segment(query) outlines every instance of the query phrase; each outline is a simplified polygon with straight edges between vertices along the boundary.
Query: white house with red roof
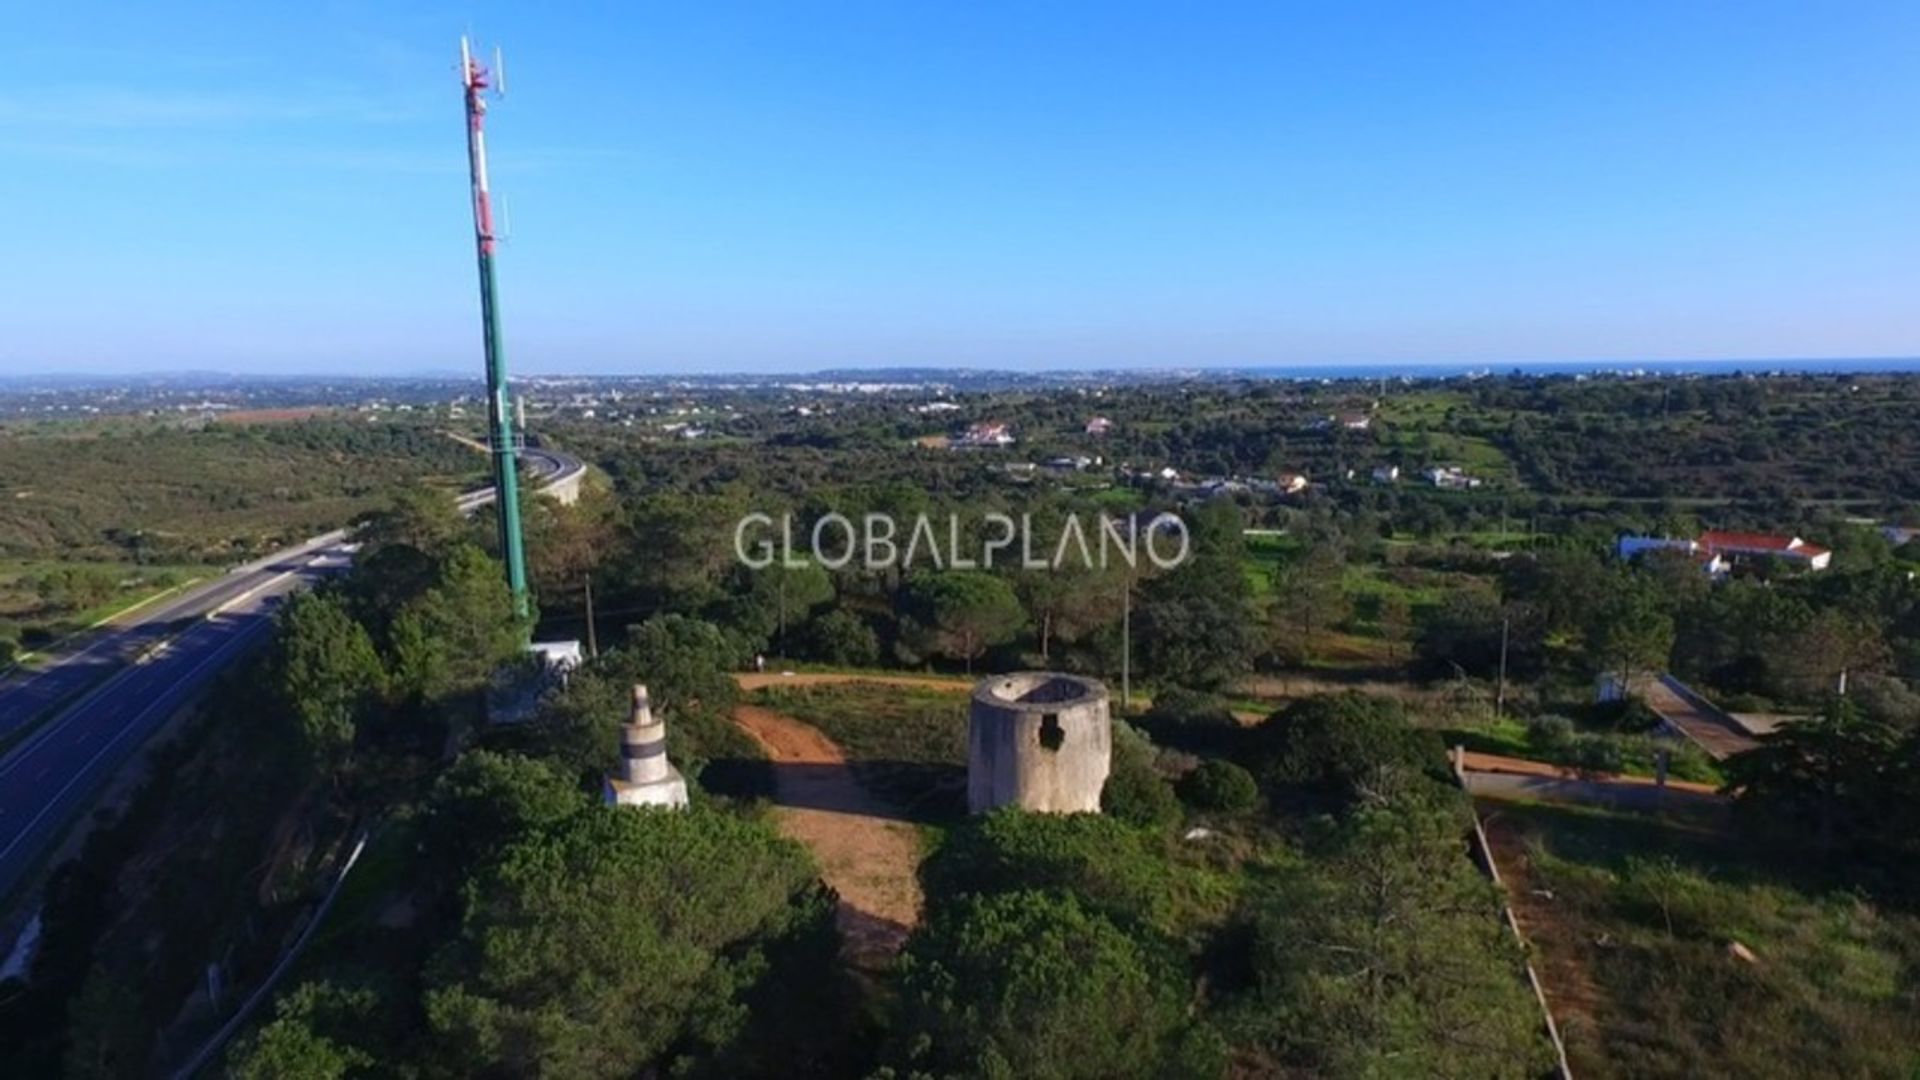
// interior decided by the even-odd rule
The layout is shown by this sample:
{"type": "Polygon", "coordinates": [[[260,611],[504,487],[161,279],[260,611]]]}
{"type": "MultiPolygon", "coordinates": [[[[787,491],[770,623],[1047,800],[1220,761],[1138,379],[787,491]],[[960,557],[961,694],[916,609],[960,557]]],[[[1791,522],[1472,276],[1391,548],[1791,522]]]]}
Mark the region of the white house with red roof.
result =
{"type": "Polygon", "coordinates": [[[1776,558],[1803,565],[1810,570],[1823,570],[1830,564],[1832,553],[1829,549],[1809,543],[1796,536],[1787,536],[1719,530],[1712,530],[1703,534],[1697,541],[1701,549],[1724,558],[1752,558],[1763,557],[1776,558]]]}
{"type": "Polygon", "coordinates": [[[1695,539],[1660,538],[1641,536],[1621,536],[1616,549],[1620,558],[1629,559],[1649,550],[1677,550],[1701,560],[1709,573],[1717,575],[1724,572],[1735,561],[1759,558],[1775,558],[1815,571],[1827,569],[1831,561],[1831,551],[1793,536],[1712,530],[1695,539]]]}

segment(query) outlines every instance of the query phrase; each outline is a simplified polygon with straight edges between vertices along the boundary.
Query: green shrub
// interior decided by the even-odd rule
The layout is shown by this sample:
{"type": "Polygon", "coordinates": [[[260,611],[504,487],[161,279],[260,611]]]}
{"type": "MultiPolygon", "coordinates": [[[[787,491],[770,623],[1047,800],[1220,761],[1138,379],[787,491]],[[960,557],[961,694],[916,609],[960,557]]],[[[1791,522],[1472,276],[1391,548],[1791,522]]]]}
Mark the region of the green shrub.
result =
{"type": "Polygon", "coordinates": [[[1497,892],[1461,854],[1462,809],[1401,804],[1357,809],[1338,825],[1323,855],[1276,873],[1252,899],[1251,992],[1238,1014],[1242,1033],[1294,1067],[1283,1074],[1318,1076],[1459,1076],[1524,1078],[1542,1075],[1550,1056],[1522,975],[1520,949],[1498,919],[1497,892]]]}
{"type": "Polygon", "coordinates": [[[1588,723],[1594,728],[1630,734],[1646,733],[1659,727],[1663,721],[1645,702],[1635,696],[1616,700],[1597,703],[1588,708],[1588,723]]]}
{"type": "Polygon", "coordinates": [[[275,1019],[235,1045],[229,1075],[239,1080],[283,1080],[294,1076],[310,1080],[334,1080],[374,1066],[377,1059],[356,1044],[328,1037],[333,1032],[363,1034],[378,1023],[376,996],[363,988],[342,988],[328,981],[308,982],[276,999],[275,1019]]]}
{"type": "Polygon", "coordinates": [[[1565,752],[1575,739],[1576,731],[1573,721],[1566,717],[1557,715],[1543,715],[1534,718],[1527,724],[1527,741],[1530,748],[1552,760],[1557,760],[1559,755],[1565,752]]]}
{"type": "Polygon", "coordinates": [[[1759,694],[1748,692],[1735,692],[1716,695],[1717,703],[1723,708],[1731,712],[1744,712],[1764,713],[1774,711],[1776,707],[1774,702],[1759,694]]]}
{"type": "Polygon", "coordinates": [[[931,904],[962,895],[1033,889],[1061,890],[1077,894],[1081,902],[1124,925],[1167,927],[1173,916],[1175,883],[1162,837],[1112,817],[1093,814],[1038,814],[1007,808],[967,820],[949,833],[945,842],[923,867],[922,875],[931,904]]]}
{"type": "Polygon", "coordinates": [[[1258,801],[1258,787],[1251,773],[1234,763],[1215,759],[1206,761],[1183,777],[1177,787],[1178,795],[1190,805],[1204,810],[1239,811],[1252,807],[1258,801]]]}
{"type": "Polygon", "coordinates": [[[507,845],[518,842],[531,831],[550,826],[586,809],[591,803],[566,770],[546,761],[481,748],[464,753],[437,781],[427,804],[425,836],[421,846],[427,862],[442,874],[472,873],[491,860],[507,845]]]}
{"type": "Polygon", "coordinates": [[[879,656],[879,641],[872,628],[865,620],[846,610],[835,608],[813,618],[806,627],[804,641],[809,658],[830,664],[860,666],[873,664],[879,656]]]}
{"type": "Polygon", "coordinates": [[[1569,763],[1582,771],[1604,773],[1618,773],[1624,771],[1625,757],[1622,746],[1613,738],[1603,734],[1585,734],[1576,738],[1569,748],[1569,763]]]}
{"type": "Polygon", "coordinates": [[[1145,718],[1151,724],[1175,727],[1236,728],[1238,724],[1227,702],[1217,695],[1178,687],[1170,687],[1157,693],[1145,718]]]}
{"type": "Polygon", "coordinates": [[[1303,795],[1344,804],[1355,800],[1363,792],[1382,794],[1391,789],[1405,789],[1417,776],[1445,777],[1448,768],[1442,743],[1433,731],[1412,728],[1399,701],[1349,692],[1302,699],[1254,729],[1248,763],[1263,784],[1288,789],[1303,795]]]}
{"type": "Polygon", "coordinates": [[[1675,742],[1668,744],[1669,754],[1669,773],[1672,778],[1696,782],[1719,784],[1724,780],[1712,758],[1692,742],[1675,742]]]}
{"type": "Polygon", "coordinates": [[[1155,750],[1151,742],[1130,725],[1116,720],[1112,726],[1112,751],[1111,770],[1101,794],[1101,804],[1103,812],[1134,824],[1159,828],[1171,826],[1180,820],[1181,812],[1178,800],[1169,784],[1159,775],[1154,766],[1155,750]]]}

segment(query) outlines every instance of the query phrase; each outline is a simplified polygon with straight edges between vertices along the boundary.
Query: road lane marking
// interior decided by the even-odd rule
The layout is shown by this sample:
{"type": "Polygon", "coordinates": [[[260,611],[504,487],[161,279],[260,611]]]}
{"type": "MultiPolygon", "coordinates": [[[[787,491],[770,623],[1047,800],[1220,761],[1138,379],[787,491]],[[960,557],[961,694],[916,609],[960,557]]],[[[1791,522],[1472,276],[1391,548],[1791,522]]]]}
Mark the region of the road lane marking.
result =
{"type": "MultiPolygon", "coordinates": [[[[0,873],[4,872],[5,861],[38,825],[123,737],[140,726],[155,709],[168,704],[167,699],[209,666],[222,661],[272,622],[264,612],[254,617],[261,621],[239,628],[228,641],[216,645],[207,657],[159,691],[157,697],[115,732],[43,805],[0,852],[0,873]]],[[[130,664],[89,689],[0,760],[0,777],[5,777],[103,695],[148,668],[130,664]]],[[[272,564],[336,543],[352,534],[343,528],[231,571],[226,580],[238,572],[256,573],[272,564]]],[[[177,646],[202,627],[222,625],[207,617],[197,617],[194,625],[166,639],[177,646]]],[[[207,614],[213,615],[267,588],[265,582],[207,614]]],[[[300,574],[309,567],[299,567],[276,576],[275,581],[300,574]]],[[[564,472],[539,488],[543,491],[573,474],[564,472]]],[[[480,495],[490,502],[494,493],[490,487],[461,498],[480,495]]],[[[124,634],[147,624],[142,623],[120,633],[124,634]]],[[[576,466],[574,472],[584,472],[584,466],[576,466]]]]}
{"type": "MultiPolygon", "coordinates": [[[[29,736],[0,760],[0,778],[4,778],[36,749],[65,730],[72,718],[101,696],[152,668],[130,664],[89,690],[29,736]]],[[[174,640],[182,643],[197,630],[214,624],[201,621],[179,634],[174,640]]]]}
{"type": "Polygon", "coordinates": [[[305,566],[291,570],[282,572],[246,590],[224,602],[207,613],[208,618],[222,614],[250,599],[264,590],[288,578],[302,573],[306,568],[305,566]]]}
{"type": "Polygon", "coordinates": [[[141,724],[155,709],[167,704],[165,699],[183,682],[189,681],[207,667],[226,658],[226,654],[238,644],[244,643],[259,629],[257,625],[235,634],[233,638],[219,646],[204,660],[179,679],[157,699],[151,703],[126,724],[77,770],[57,792],[43,803],[41,808],[21,829],[5,848],[0,848],[0,867],[15,849],[30,836],[43,817],[56,808],[69,791],[87,775],[105,754],[122,738],[141,724]]]}
{"type": "MultiPolygon", "coordinates": [[[[87,634],[129,614],[157,603],[172,594],[179,594],[165,610],[191,599],[194,586],[204,581],[203,577],[193,577],[178,585],[171,586],[105,616],[40,649],[21,654],[9,668],[0,672],[3,675],[31,661],[47,655],[49,650],[58,648],[74,638],[87,634]]],[[[13,687],[4,689],[7,694],[22,692],[46,675],[86,656],[119,635],[109,634],[74,652],[53,657],[49,666],[35,669],[23,680],[13,687]]],[[[159,617],[161,611],[151,612],[149,619],[120,628],[123,634],[159,617]]],[[[201,588],[201,592],[212,592],[211,586],[201,588]]]]}
{"type": "MultiPolygon", "coordinates": [[[[131,663],[87,691],[52,719],[46,722],[0,760],[0,778],[4,777],[33,750],[66,729],[70,719],[87,705],[144,671],[155,670],[151,665],[131,663]]],[[[185,643],[191,635],[205,627],[219,625],[206,616],[197,617],[193,625],[161,642],[171,650],[185,643]]],[[[283,579],[302,574],[305,568],[279,574],[273,579],[250,588],[243,594],[230,600],[229,605],[248,599],[283,579]]]]}

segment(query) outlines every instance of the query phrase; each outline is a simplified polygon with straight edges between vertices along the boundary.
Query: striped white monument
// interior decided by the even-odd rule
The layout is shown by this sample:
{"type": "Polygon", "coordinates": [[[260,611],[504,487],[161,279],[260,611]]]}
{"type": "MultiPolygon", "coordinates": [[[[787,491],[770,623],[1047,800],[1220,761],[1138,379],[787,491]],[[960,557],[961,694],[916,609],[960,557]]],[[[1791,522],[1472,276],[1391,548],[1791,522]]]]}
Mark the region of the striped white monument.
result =
{"type": "Polygon", "coordinates": [[[653,806],[682,809],[689,804],[686,781],[668,759],[664,721],[653,717],[645,685],[634,685],[629,721],[622,729],[622,761],[618,774],[607,778],[604,797],[608,805],[653,806]]]}

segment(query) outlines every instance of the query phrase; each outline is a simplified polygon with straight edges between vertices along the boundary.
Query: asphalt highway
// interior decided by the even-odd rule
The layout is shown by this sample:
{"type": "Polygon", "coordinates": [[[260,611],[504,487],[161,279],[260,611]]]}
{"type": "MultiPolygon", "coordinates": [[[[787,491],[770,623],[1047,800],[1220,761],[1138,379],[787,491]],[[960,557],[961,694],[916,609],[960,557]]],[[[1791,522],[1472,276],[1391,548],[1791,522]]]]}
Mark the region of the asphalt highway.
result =
{"type": "MultiPolygon", "coordinates": [[[[239,568],[79,639],[39,669],[0,683],[0,739],[19,739],[0,760],[0,898],[6,895],[52,846],[81,809],[89,805],[107,779],[163,724],[227,665],[265,638],[275,610],[288,594],[351,565],[351,533],[332,532],[239,568]],[[58,710],[37,727],[31,725],[57,706],[58,710]]],[[[542,488],[574,478],[583,469],[579,462],[560,453],[529,447],[521,453],[542,488]]],[[[460,508],[469,512],[493,498],[491,487],[460,496],[460,508]]]]}
{"type": "Polygon", "coordinates": [[[278,574],[297,567],[312,553],[343,542],[348,534],[341,530],[245,565],[110,624],[85,633],[45,660],[41,666],[0,682],[0,740],[9,737],[54,706],[69,699],[139,657],[158,642],[204,618],[210,612],[241,597],[278,574]]]}

